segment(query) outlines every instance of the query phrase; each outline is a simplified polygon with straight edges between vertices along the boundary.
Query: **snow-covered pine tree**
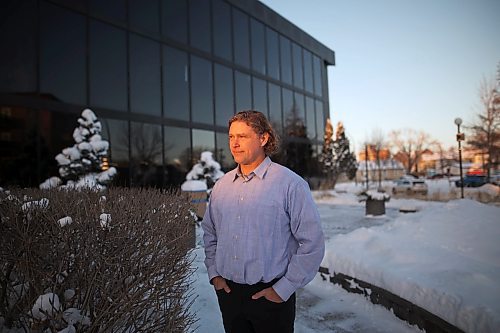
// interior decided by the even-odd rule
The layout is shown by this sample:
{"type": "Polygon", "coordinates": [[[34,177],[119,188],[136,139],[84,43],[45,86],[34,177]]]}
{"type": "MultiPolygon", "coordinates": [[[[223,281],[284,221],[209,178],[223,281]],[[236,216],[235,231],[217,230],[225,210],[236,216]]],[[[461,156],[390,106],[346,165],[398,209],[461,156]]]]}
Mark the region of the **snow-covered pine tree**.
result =
{"type": "Polygon", "coordinates": [[[103,171],[103,162],[108,156],[109,143],[101,138],[101,124],[94,112],[89,109],[84,109],[78,121],[79,126],[74,129],[73,136],[76,143],[71,147],[64,148],[55,158],[58,163],[60,177],[51,177],[41,184],[39,188],[46,189],[60,186],[68,188],[80,188],[84,187],[101,189],[110,183],[116,173],[116,169],[113,167],[103,171]]]}
{"type": "Polygon", "coordinates": [[[325,144],[323,148],[322,158],[323,170],[327,176],[328,186],[334,188],[338,177],[343,173],[347,174],[348,179],[352,179],[355,177],[358,166],[354,153],[350,152],[350,143],[345,134],[345,131],[342,123],[340,121],[337,125],[335,140],[330,139],[333,133],[333,131],[328,119],[325,131],[325,144]],[[327,141],[327,132],[330,136],[327,141]]]}

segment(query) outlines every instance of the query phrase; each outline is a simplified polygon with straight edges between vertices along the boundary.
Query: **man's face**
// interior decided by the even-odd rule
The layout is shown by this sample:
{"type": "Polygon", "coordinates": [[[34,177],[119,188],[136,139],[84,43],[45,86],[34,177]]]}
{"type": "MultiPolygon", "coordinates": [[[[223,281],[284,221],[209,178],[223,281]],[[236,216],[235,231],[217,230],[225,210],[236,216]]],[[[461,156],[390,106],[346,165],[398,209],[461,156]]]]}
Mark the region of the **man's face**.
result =
{"type": "Polygon", "coordinates": [[[240,164],[242,166],[249,166],[256,167],[265,157],[264,146],[267,142],[268,138],[268,134],[259,135],[254,131],[252,127],[241,121],[236,121],[231,124],[229,131],[229,143],[231,152],[236,163],[240,164]]]}

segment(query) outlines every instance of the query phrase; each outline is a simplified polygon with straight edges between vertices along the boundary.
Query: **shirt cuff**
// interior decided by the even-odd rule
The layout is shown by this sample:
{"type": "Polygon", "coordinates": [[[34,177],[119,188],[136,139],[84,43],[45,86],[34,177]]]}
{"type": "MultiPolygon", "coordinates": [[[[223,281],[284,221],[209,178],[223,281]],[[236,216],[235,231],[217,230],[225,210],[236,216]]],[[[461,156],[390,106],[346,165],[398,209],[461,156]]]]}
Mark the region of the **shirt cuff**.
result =
{"type": "Polygon", "coordinates": [[[209,267],[208,268],[207,270],[210,283],[211,283],[212,279],[217,276],[219,276],[221,275],[217,272],[216,267],[217,266],[213,265],[209,267]]]}
{"type": "Polygon", "coordinates": [[[295,292],[297,288],[287,279],[283,277],[275,283],[272,287],[275,291],[280,297],[283,301],[287,301],[291,295],[295,292]]]}

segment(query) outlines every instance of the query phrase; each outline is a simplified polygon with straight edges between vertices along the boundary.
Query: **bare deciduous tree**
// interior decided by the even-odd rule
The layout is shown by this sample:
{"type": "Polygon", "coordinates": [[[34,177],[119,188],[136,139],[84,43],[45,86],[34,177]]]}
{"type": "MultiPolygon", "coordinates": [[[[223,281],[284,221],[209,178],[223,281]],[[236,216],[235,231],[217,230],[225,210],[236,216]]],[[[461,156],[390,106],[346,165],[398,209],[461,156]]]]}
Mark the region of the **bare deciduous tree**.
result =
{"type": "Polygon", "coordinates": [[[480,85],[479,92],[480,104],[480,109],[474,122],[470,125],[465,127],[469,132],[467,143],[472,147],[477,149],[487,156],[486,165],[483,166],[487,171],[489,179],[490,175],[490,170],[497,167],[500,153],[500,76],[496,83],[492,80],[483,79],[480,85]]]}
{"type": "MultiPolygon", "coordinates": [[[[367,143],[371,148],[371,149],[375,154],[375,160],[377,165],[378,171],[378,177],[379,189],[381,186],[382,177],[381,162],[382,158],[381,154],[382,150],[386,148],[388,144],[387,145],[386,139],[383,132],[380,128],[375,128],[372,132],[371,137],[367,143]]],[[[368,156],[366,156],[367,162],[368,160],[368,156]]]]}
{"type": "Polygon", "coordinates": [[[423,131],[417,131],[413,129],[405,129],[403,130],[397,130],[390,132],[389,136],[390,138],[390,142],[395,151],[394,157],[398,160],[405,166],[407,173],[411,173],[414,170],[418,174],[418,164],[422,156],[422,153],[428,148],[430,141],[430,135],[423,131]]]}

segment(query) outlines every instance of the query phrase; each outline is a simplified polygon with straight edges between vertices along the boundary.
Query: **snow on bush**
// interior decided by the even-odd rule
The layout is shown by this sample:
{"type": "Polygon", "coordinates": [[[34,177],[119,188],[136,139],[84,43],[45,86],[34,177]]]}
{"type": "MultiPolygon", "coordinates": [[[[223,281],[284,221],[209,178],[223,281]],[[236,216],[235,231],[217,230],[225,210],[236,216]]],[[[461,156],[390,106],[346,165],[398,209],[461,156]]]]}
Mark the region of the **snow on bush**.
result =
{"type": "Polygon", "coordinates": [[[168,193],[155,190],[117,188],[107,190],[105,197],[96,191],[43,191],[32,189],[0,191],[0,282],[0,332],[116,332],[186,332],[194,322],[193,315],[189,311],[191,301],[189,289],[191,272],[189,252],[194,225],[187,200],[177,193],[168,193]]]}
{"type": "Polygon", "coordinates": [[[212,188],[217,180],[221,178],[224,174],[219,163],[213,159],[213,154],[209,151],[205,151],[201,153],[200,160],[193,166],[191,170],[186,176],[186,180],[181,186],[182,191],[199,191],[208,190],[212,188]]]}

